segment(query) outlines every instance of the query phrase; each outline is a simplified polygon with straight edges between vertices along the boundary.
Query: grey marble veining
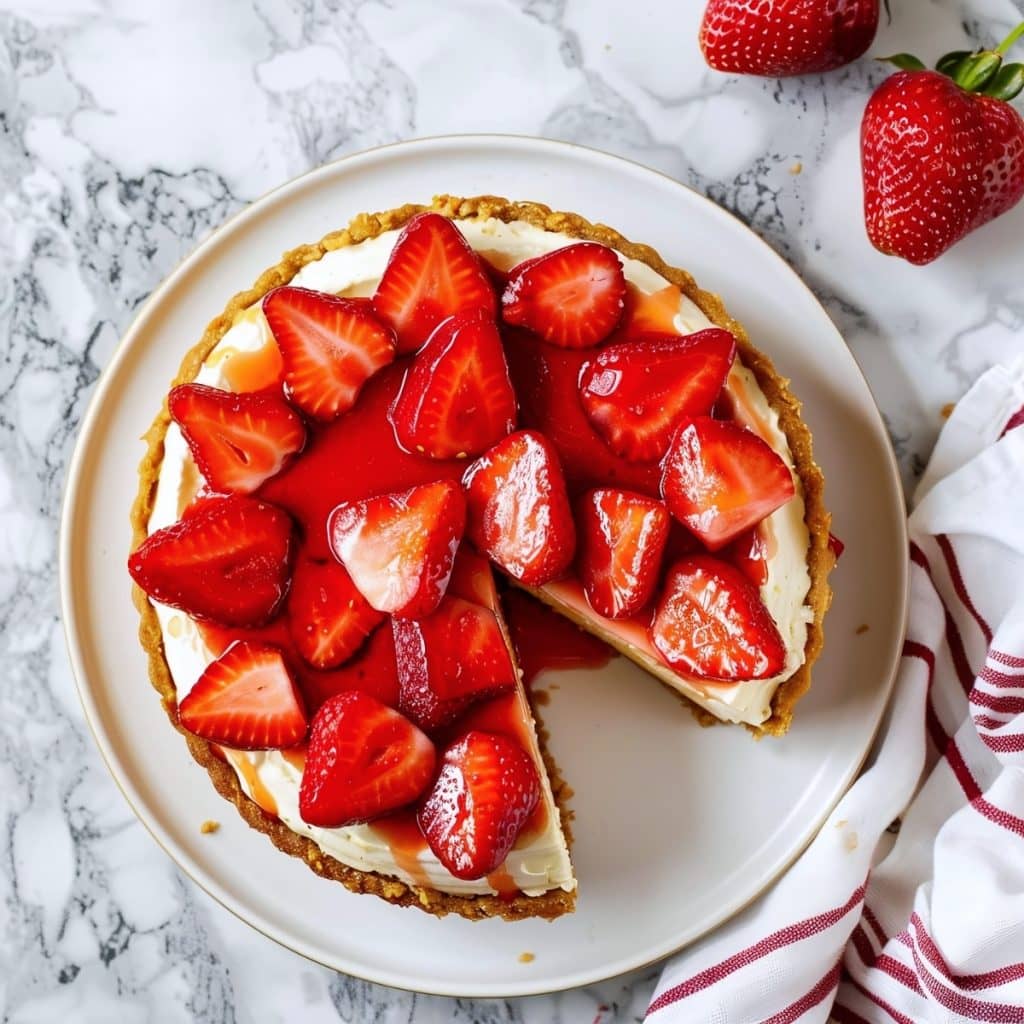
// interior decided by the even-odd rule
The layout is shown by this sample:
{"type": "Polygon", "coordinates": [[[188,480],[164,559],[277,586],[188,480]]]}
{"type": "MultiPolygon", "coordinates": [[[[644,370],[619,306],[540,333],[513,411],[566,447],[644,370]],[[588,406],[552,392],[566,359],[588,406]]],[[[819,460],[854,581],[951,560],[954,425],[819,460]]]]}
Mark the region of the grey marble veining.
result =
{"type": "MultiPolygon", "coordinates": [[[[830,76],[778,82],[713,75],[702,65],[694,43],[700,4],[647,0],[391,0],[173,0],[24,0],[0,10],[0,614],[0,1007],[5,1021],[241,1021],[620,1022],[640,1020],[658,972],[649,970],[586,990],[510,1002],[458,1001],[400,993],[330,973],[278,947],[236,920],[181,875],[138,824],[102,765],[83,722],[64,648],[56,594],[56,531],[65,468],[91,389],[133,313],[176,263],[231,213],[281,181],[351,151],[418,135],[485,130],[540,134],[604,148],[647,163],[703,191],[742,218],[795,266],[824,301],[863,366],[886,415],[906,480],[918,473],[937,432],[942,404],[954,400],[984,367],[1021,350],[1024,292],[1020,240],[1024,205],[923,271],[881,259],[867,245],[860,220],[857,151],[858,120],[869,90],[886,72],[867,60],[830,76]]],[[[896,8],[872,52],[914,49],[929,57],[971,41],[994,42],[1022,17],[1022,0],[923,0],[896,8]]]]}

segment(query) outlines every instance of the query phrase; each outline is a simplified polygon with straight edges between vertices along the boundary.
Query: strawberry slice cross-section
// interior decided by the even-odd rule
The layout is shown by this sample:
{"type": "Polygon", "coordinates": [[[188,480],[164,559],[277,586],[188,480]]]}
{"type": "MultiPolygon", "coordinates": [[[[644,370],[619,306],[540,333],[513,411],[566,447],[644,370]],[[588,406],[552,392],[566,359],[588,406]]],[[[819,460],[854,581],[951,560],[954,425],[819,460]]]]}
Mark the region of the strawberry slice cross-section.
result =
{"type": "Polygon", "coordinates": [[[394,246],[373,298],[373,306],[379,316],[396,331],[399,353],[414,352],[424,344],[441,321],[457,313],[481,310],[494,317],[496,313],[496,299],[494,291],[479,258],[453,222],[438,213],[428,211],[416,215],[405,225],[394,246]]]}
{"type": "Polygon", "coordinates": [[[672,514],[698,537],[709,550],[715,551],[792,499],[796,491],[792,472],[779,455],[758,435],[736,423],[704,417],[683,417],[664,460],[662,482],[662,494],[672,514]]]}
{"type": "Polygon", "coordinates": [[[262,310],[282,356],[285,383],[291,403],[316,420],[332,420],[354,406],[362,387],[368,379],[395,359],[396,342],[393,331],[379,320],[365,300],[345,298],[296,286],[282,286],[268,293],[262,301],[262,310]]]}
{"type": "Polygon", "coordinates": [[[490,610],[460,598],[446,595],[438,609],[429,616],[421,620],[392,619],[400,692],[399,709],[424,730],[431,732],[451,722],[471,704],[509,689],[514,685],[515,677],[507,646],[494,613],[490,610]]]}
{"type": "Polygon", "coordinates": [[[571,564],[575,548],[575,529],[564,479],[557,454],[549,441],[541,433],[526,430],[512,434],[502,440],[467,469],[463,482],[466,491],[468,512],[467,527],[469,537],[477,547],[513,577],[530,586],[539,586],[561,576],[571,564]]]}
{"type": "Polygon", "coordinates": [[[566,348],[588,348],[601,342],[614,330],[622,316],[625,303],[626,283],[620,259],[612,249],[595,242],[579,242],[525,261],[511,270],[502,301],[502,317],[507,324],[527,328],[551,344],[566,348]]]}
{"type": "Polygon", "coordinates": [[[129,557],[128,567],[133,580],[150,598],[201,619],[227,626],[260,626],[272,618],[285,596],[289,581],[292,523],[288,514],[279,508],[248,496],[209,497],[196,502],[179,521],[155,532],[129,557]]]}
{"type": "Polygon", "coordinates": [[[608,346],[583,368],[580,380],[580,398],[591,424],[615,453],[632,461],[659,460],[665,453],[681,415],[709,415],[727,377],[735,355],[735,340],[728,331],[712,327],[688,336],[658,335],[608,346]]]}
{"type": "Polygon", "coordinates": [[[709,555],[694,555],[680,560],[668,571],[663,592],[650,629],[652,642],[666,663],[676,671],[701,678],[729,682],[770,678],[781,672],[785,659],[785,647],[775,623],[760,598],[757,588],[735,567],[709,555]]]}
{"type": "Polygon", "coordinates": [[[582,497],[577,506],[577,524],[579,532],[578,566],[587,599],[597,613],[608,618],[622,618],[635,614],[648,603],[657,584],[671,521],[668,511],[661,502],[637,493],[604,488],[592,490],[582,497]]]}
{"type": "Polygon", "coordinates": [[[440,773],[417,814],[420,828],[434,854],[456,878],[471,880],[485,877],[503,863],[540,798],[540,780],[534,762],[515,741],[503,735],[472,730],[444,752],[440,773]]]}
{"type": "Polygon", "coordinates": [[[307,734],[307,722],[302,699],[281,653],[277,648],[238,640],[208,666],[179,706],[179,721],[185,729],[210,741],[235,749],[250,750],[287,748],[299,744],[307,734]]]}
{"type": "Polygon", "coordinates": [[[322,705],[313,720],[299,794],[299,814],[307,824],[327,828],[336,828],[368,821],[406,805],[417,799],[430,783],[434,773],[436,757],[432,741],[403,715],[362,691],[350,691],[330,698],[322,705]]]}
{"type": "Polygon", "coordinates": [[[306,430],[302,420],[277,391],[235,393],[193,383],[174,387],[167,398],[170,415],[180,427],[198,467],[210,487],[219,492],[250,493],[281,470],[292,455],[301,450],[305,442],[306,430]]]}
{"type": "Polygon", "coordinates": [[[390,415],[398,443],[406,450],[439,459],[456,458],[478,455],[510,432],[515,426],[516,400],[497,327],[487,313],[478,310],[456,315],[442,322],[414,359],[406,374],[390,415]]]}
{"type": "Polygon", "coordinates": [[[458,485],[450,481],[439,481],[414,487],[404,492],[386,494],[338,505],[328,518],[328,538],[334,555],[347,570],[355,586],[374,609],[397,617],[420,618],[436,609],[448,585],[457,548],[465,527],[466,509],[465,499],[458,485]]]}
{"type": "Polygon", "coordinates": [[[356,587],[346,569],[335,560],[319,561],[307,558],[297,561],[288,601],[289,625],[293,642],[304,660],[313,667],[320,669],[335,668],[349,660],[362,645],[367,636],[385,619],[384,614],[372,608],[356,587]]]}

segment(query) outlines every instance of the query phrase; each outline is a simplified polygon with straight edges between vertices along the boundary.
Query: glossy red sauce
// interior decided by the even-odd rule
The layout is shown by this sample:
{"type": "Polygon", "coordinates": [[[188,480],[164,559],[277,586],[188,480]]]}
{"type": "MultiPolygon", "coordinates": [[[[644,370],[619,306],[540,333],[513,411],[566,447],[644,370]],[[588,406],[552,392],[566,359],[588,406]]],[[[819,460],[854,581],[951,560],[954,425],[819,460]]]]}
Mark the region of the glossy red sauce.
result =
{"type": "Polygon", "coordinates": [[[419,857],[427,848],[427,842],[419,828],[414,810],[404,810],[373,821],[370,827],[388,844],[397,868],[404,872],[416,885],[428,887],[430,883],[419,861],[419,857]]]}
{"type": "Polygon", "coordinates": [[[583,668],[601,668],[618,654],[601,640],[585,632],[541,602],[520,591],[512,589],[503,594],[502,603],[525,683],[528,687],[542,671],[583,668]]]}

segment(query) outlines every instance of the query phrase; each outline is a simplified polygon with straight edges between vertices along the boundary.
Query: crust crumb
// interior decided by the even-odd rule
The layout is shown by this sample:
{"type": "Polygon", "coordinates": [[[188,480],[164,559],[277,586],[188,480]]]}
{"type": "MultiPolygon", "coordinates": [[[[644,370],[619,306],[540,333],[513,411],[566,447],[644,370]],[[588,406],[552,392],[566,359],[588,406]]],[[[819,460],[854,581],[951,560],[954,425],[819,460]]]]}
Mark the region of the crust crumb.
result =
{"type": "Polygon", "coordinates": [[[955,402],[948,402],[942,406],[940,413],[943,419],[948,419],[951,415],[955,407],[955,402]]]}
{"type": "Polygon", "coordinates": [[[794,176],[802,173],[803,167],[803,163],[798,161],[789,167],[789,173],[794,176]]]}
{"type": "Polygon", "coordinates": [[[220,828],[220,822],[210,819],[208,819],[203,822],[200,827],[200,833],[205,834],[212,834],[217,832],[220,828]]]}
{"type": "Polygon", "coordinates": [[[531,952],[526,951],[520,954],[518,958],[520,963],[529,963],[535,961],[535,955],[531,952]]]}
{"type": "Polygon", "coordinates": [[[862,635],[868,632],[870,628],[869,624],[864,623],[857,627],[855,631],[855,635],[862,635]]]}

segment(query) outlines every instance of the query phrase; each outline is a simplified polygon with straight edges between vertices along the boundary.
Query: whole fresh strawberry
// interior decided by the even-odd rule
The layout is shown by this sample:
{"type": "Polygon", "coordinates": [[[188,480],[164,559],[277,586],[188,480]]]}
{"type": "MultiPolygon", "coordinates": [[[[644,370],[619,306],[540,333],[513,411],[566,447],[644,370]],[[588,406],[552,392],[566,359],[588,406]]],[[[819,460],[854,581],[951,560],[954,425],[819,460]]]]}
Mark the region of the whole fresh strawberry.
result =
{"type": "Polygon", "coordinates": [[[862,55],[874,39],[879,19],[879,0],[710,0],[705,11],[699,35],[700,46],[709,65],[718,71],[776,77],[824,72],[848,64],[862,55]]]}
{"type": "Polygon", "coordinates": [[[1024,32],[1023,23],[994,50],[946,54],[931,71],[916,58],[903,53],[887,59],[901,69],[880,85],[867,104],[862,124],[861,150],[866,226],[869,239],[877,249],[919,265],[931,262],[968,233],[1010,209],[1024,196],[1024,119],[1008,102],[1024,88],[1024,64],[1003,64],[1003,55],[1024,32]]]}

